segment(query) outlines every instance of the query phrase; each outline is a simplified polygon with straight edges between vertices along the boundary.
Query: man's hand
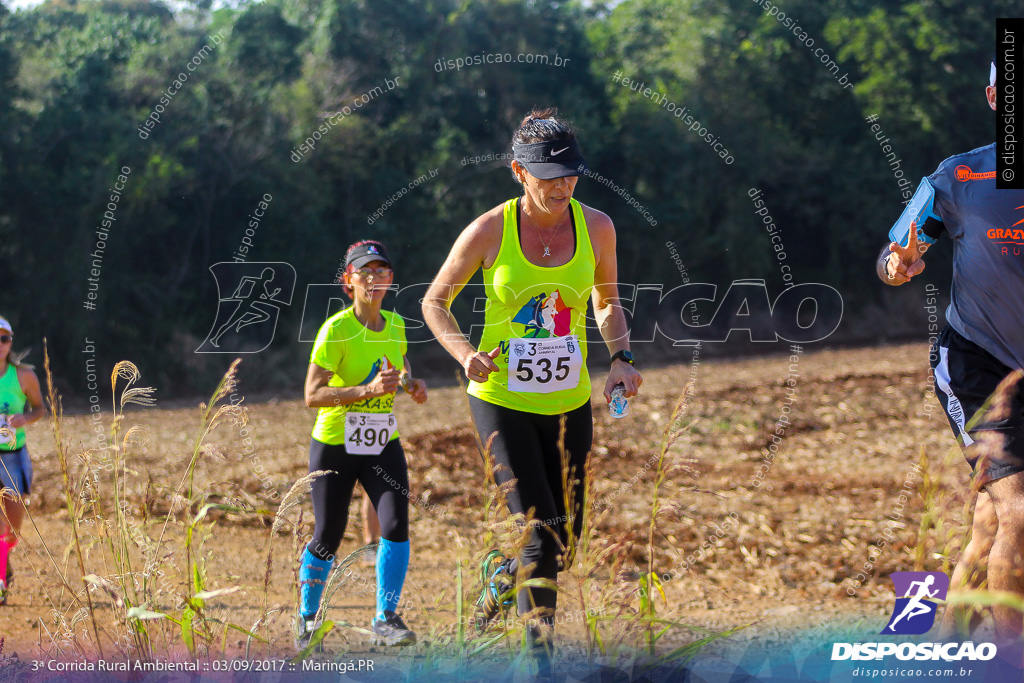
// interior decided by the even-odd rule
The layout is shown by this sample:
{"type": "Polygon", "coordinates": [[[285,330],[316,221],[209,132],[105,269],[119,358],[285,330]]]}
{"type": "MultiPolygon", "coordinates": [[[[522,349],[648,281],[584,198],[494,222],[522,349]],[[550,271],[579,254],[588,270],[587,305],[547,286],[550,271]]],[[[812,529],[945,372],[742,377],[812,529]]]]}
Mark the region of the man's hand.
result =
{"type": "Polygon", "coordinates": [[[906,283],[913,277],[921,273],[926,268],[923,259],[923,254],[928,248],[927,244],[919,243],[917,239],[917,225],[915,220],[910,226],[908,244],[905,248],[894,242],[890,243],[889,247],[890,253],[886,263],[886,271],[891,284],[898,285],[906,283]]]}

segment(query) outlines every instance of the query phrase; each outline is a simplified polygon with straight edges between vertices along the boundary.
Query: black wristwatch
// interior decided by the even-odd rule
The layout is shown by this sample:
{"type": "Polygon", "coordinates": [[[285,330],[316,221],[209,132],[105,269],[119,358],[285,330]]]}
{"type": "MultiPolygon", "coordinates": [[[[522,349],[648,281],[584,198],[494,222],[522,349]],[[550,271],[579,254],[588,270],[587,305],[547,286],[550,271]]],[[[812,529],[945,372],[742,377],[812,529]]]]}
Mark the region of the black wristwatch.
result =
{"type": "Polygon", "coordinates": [[[614,362],[616,360],[621,360],[631,365],[635,364],[634,363],[634,356],[630,351],[626,350],[619,350],[611,356],[610,362],[614,362]]]}

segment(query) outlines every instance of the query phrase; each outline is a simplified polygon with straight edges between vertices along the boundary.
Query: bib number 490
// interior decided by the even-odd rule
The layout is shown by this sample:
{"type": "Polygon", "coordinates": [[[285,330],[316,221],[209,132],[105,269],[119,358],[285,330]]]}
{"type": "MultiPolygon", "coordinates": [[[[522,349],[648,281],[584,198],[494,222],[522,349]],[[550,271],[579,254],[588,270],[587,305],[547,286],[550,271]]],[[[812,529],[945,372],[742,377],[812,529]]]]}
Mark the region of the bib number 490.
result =
{"type": "Polygon", "coordinates": [[[345,444],[347,453],[355,454],[379,455],[388,442],[395,429],[395,418],[393,414],[387,413],[360,413],[350,412],[346,414],[345,433],[345,444]]]}
{"type": "Polygon", "coordinates": [[[511,339],[509,350],[509,389],[513,391],[537,393],[547,393],[577,387],[579,380],[582,358],[578,340],[572,336],[544,339],[511,339]]]}

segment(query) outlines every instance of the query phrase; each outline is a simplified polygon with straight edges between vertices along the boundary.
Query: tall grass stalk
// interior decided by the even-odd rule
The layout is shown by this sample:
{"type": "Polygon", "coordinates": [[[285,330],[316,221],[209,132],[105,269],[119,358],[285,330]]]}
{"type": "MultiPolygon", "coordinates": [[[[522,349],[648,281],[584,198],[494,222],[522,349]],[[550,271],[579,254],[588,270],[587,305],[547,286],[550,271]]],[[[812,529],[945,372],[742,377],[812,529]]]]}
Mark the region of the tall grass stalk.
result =
{"type": "Polygon", "coordinates": [[[649,655],[654,656],[657,639],[666,632],[667,628],[655,637],[655,609],[654,590],[658,591],[667,604],[663,588],[654,567],[655,557],[655,536],[657,529],[658,516],[665,508],[660,497],[661,486],[669,479],[670,459],[666,456],[687,427],[679,424],[685,413],[693,386],[693,381],[689,380],[674,407],[664,433],[655,470],[655,479],[652,487],[651,510],[649,520],[647,539],[648,562],[646,575],[641,578],[642,583],[641,598],[642,610],[647,618],[646,643],[649,655]]]}
{"type": "Polygon", "coordinates": [[[68,463],[68,448],[63,437],[61,426],[62,406],[54,386],[46,341],[44,338],[44,368],[47,380],[48,395],[51,407],[50,421],[58,453],[58,457],[65,497],[65,501],[72,527],[72,537],[78,562],[81,578],[85,593],[88,611],[99,656],[103,657],[104,653],[97,623],[85,567],[85,561],[82,551],[79,527],[79,510],[68,463]]]}
{"type": "Polygon", "coordinates": [[[124,430],[125,408],[130,404],[152,406],[154,389],[136,385],[142,374],[130,361],[117,362],[111,374],[113,420],[110,426],[108,447],[84,450],[80,455],[81,475],[73,467],[69,444],[64,434],[61,401],[54,387],[48,354],[45,361],[51,416],[64,499],[70,522],[70,542],[64,555],[65,568],[61,568],[40,533],[40,550],[53,565],[62,590],[54,596],[43,586],[54,617],[54,631],[44,627],[58,653],[66,641],[82,654],[77,631],[79,622],[87,619],[98,657],[106,657],[108,641],[123,655],[145,660],[154,658],[160,636],[170,649],[183,644],[192,656],[208,655],[220,632],[223,648],[230,629],[255,637],[250,631],[210,615],[207,601],[239,591],[240,587],[210,589],[206,568],[206,545],[215,524],[206,517],[211,510],[245,514],[241,507],[205,502],[211,494],[197,492],[194,472],[203,455],[217,452],[203,443],[219,423],[230,419],[236,424],[246,424],[245,410],[232,405],[216,405],[235,389],[238,361],[233,362],[206,405],[202,405],[199,434],[178,487],[169,496],[171,505],[161,523],[149,510],[152,482],[146,483],[139,516],[135,516],[131,481],[139,475],[129,465],[129,451],[143,442],[144,432],[138,425],[124,430]],[[185,563],[181,569],[170,566],[174,552],[165,546],[171,525],[180,529],[185,563]],[[66,563],[73,551],[84,588],[76,591],[68,582],[66,563]],[[112,619],[111,630],[101,624],[101,607],[93,594],[107,598],[112,619]],[[148,526],[161,525],[156,539],[146,532],[148,526]],[[86,521],[96,529],[90,536],[82,533],[86,521]],[[71,606],[64,605],[64,590],[70,592],[71,606]],[[83,606],[69,617],[69,610],[77,603],[83,606]],[[163,568],[175,569],[166,575],[163,568]]]}

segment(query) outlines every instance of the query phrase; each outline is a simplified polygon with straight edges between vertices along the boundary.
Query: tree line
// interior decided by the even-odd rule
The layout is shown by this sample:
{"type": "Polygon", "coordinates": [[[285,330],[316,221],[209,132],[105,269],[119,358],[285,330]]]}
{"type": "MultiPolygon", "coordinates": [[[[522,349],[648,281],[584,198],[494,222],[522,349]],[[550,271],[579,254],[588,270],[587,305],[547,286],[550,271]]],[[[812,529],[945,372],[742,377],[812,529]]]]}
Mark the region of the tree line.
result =
{"type": "MultiPolygon", "coordinates": [[[[213,324],[218,292],[209,268],[219,261],[288,262],[296,271],[296,292],[270,348],[242,363],[250,389],[298,386],[310,345],[298,342],[306,284],[332,282],[349,242],[377,238],[390,245],[401,284],[429,282],[459,231],[475,216],[518,192],[507,167],[511,131],[533,105],[554,105],[579,128],[581,146],[595,177],[580,178],[576,198],[609,214],[617,226],[620,281],[665,285],[762,279],[774,297],[791,283],[826,283],[843,295],[843,323],[833,339],[871,341],[916,329],[905,311],[916,294],[893,295],[874,279],[872,263],[903,203],[906,179],[915,184],[945,157],[992,142],[995,124],[983,100],[997,16],[1013,16],[1015,3],[956,0],[630,0],[610,4],[534,0],[270,0],[213,8],[209,0],[194,0],[176,9],[148,0],[50,0],[30,10],[0,11],[0,314],[15,322],[18,347],[33,346],[29,361],[41,365],[41,339],[45,336],[59,384],[71,394],[84,394],[83,338],[94,341],[100,368],[130,358],[166,396],[206,390],[230,357],[195,353],[213,324]]],[[[932,259],[928,281],[948,290],[948,259],[932,259]]]]}

